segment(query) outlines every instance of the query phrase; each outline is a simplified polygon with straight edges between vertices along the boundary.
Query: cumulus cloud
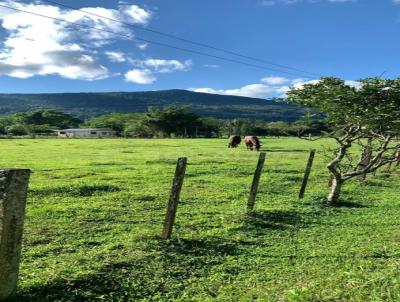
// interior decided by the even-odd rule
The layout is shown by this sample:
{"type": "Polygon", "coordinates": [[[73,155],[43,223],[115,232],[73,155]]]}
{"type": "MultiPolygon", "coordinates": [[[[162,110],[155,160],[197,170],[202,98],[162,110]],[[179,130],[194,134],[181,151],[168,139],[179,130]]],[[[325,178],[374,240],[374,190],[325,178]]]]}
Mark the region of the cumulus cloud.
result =
{"type": "Polygon", "coordinates": [[[170,60],[149,58],[144,60],[137,60],[130,59],[130,62],[136,67],[125,74],[125,80],[129,82],[140,84],[152,84],[157,80],[156,75],[158,74],[169,73],[177,71],[186,71],[190,69],[192,65],[192,61],[190,60],[183,61],[175,60],[170,60]]]}
{"type": "MultiPolygon", "coordinates": [[[[284,97],[285,97],[287,91],[292,88],[296,88],[300,89],[306,84],[316,84],[320,81],[316,79],[310,80],[300,78],[294,79],[290,79],[282,77],[265,77],[260,80],[261,83],[250,84],[236,89],[224,89],[202,88],[194,88],[188,89],[196,92],[226,95],[242,96],[256,98],[284,97]]],[[[361,87],[361,84],[356,81],[350,80],[344,82],[348,85],[357,88],[361,87]]]]}
{"type": "Polygon", "coordinates": [[[119,62],[117,63],[125,62],[126,60],[124,53],[117,51],[106,51],[105,53],[107,57],[108,57],[111,62],[119,62]]]}
{"type": "Polygon", "coordinates": [[[210,88],[202,88],[192,89],[193,91],[198,92],[215,94],[228,95],[240,96],[258,98],[262,98],[273,93],[274,89],[273,88],[263,84],[250,84],[237,89],[219,90],[214,89],[210,88]]]}
{"type": "Polygon", "coordinates": [[[262,79],[261,78],[261,82],[263,82],[270,85],[280,85],[285,84],[289,82],[290,82],[290,80],[286,78],[282,77],[275,77],[269,76],[271,77],[266,77],[262,79]]]}
{"type": "Polygon", "coordinates": [[[155,78],[150,70],[142,69],[144,70],[138,69],[132,69],[125,74],[125,81],[140,84],[151,84],[155,82],[157,78],[155,78]]]}
{"type": "MultiPolygon", "coordinates": [[[[42,4],[40,2],[26,3],[7,0],[0,2],[0,4],[35,13],[46,15],[76,23],[82,24],[82,27],[77,27],[67,23],[51,19],[44,18],[5,8],[0,8],[0,18],[1,26],[6,34],[0,38],[3,46],[0,50],[0,75],[7,75],[12,77],[27,78],[38,75],[58,75],[65,78],[91,80],[101,79],[111,76],[108,68],[102,65],[96,55],[96,48],[113,43],[117,37],[111,33],[85,28],[86,25],[126,35],[133,38],[133,33],[124,25],[77,11],[64,9],[54,6],[42,4]]],[[[120,4],[118,9],[108,9],[100,7],[92,7],[82,8],[82,10],[110,18],[133,23],[147,24],[153,14],[134,5],[120,4]]],[[[115,62],[124,60],[119,52],[109,52],[105,53],[111,61],[115,62]]]]}
{"type": "Polygon", "coordinates": [[[144,9],[136,5],[132,5],[124,3],[121,3],[119,7],[122,12],[129,18],[127,19],[131,19],[131,22],[144,25],[147,25],[152,17],[152,12],[144,9]]]}
{"type": "Polygon", "coordinates": [[[144,50],[148,48],[148,43],[141,43],[137,45],[139,49],[144,50]]]}
{"type": "Polygon", "coordinates": [[[168,73],[176,71],[185,71],[189,70],[192,64],[192,60],[187,60],[183,62],[176,60],[154,59],[145,59],[147,60],[137,61],[135,62],[140,66],[147,68],[151,68],[154,72],[159,73],[168,73]]]}

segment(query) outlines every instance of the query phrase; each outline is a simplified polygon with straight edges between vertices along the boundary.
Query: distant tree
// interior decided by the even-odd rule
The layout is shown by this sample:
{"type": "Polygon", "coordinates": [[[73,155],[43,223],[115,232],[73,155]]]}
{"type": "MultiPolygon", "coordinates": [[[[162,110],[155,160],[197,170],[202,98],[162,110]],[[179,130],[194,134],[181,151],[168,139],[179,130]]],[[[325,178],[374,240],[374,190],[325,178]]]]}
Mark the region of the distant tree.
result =
{"type": "Polygon", "coordinates": [[[70,115],[57,110],[51,109],[43,109],[25,113],[19,113],[15,115],[17,120],[22,124],[27,125],[48,125],[49,127],[53,127],[58,129],[63,128],[68,128],[77,127],[82,121],[70,115]]]}
{"type": "Polygon", "coordinates": [[[196,127],[196,132],[195,136],[198,137],[221,137],[223,134],[223,129],[226,122],[227,121],[217,119],[215,118],[208,117],[204,117],[200,118],[200,120],[201,125],[196,127]]]}
{"type": "Polygon", "coordinates": [[[134,124],[130,124],[125,127],[123,134],[127,137],[133,137],[150,138],[154,136],[155,134],[152,129],[142,123],[136,123],[134,124]]]}
{"type": "Polygon", "coordinates": [[[195,136],[197,128],[201,126],[201,122],[200,118],[197,114],[190,112],[190,107],[186,106],[181,107],[166,107],[161,109],[154,107],[150,107],[144,118],[143,124],[147,126],[160,136],[172,137],[172,135],[177,136],[186,137],[195,136]]]}
{"type": "Polygon", "coordinates": [[[0,117],[0,135],[8,134],[7,133],[7,129],[10,125],[11,126],[16,123],[15,119],[13,117],[9,116],[2,116],[4,117],[0,117]]]}
{"type": "Polygon", "coordinates": [[[337,147],[327,167],[333,179],[331,189],[327,199],[328,204],[334,205],[338,203],[342,187],[345,182],[357,176],[373,172],[385,165],[395,161],[400,155],[400,145],[391,144],[400,130],[400,79],[390,80],[375,78],[371,78],[360,80],[360,87],[347,86],[344,80],[336,78],[323,78],[315,84],[307,84],[300,88],[294,88],[287,92],[289,103],[305,105],[315,109],[324,114],[325,121],[333,129],[329,136],[335,139],[337,143],[337,147]],[[364,156],[359,156],[356,160],[351,151],[352,146],[357,143],[365,148],[366,141],[370,141],[370,159],[366,163],[364,156]]]}
{"type": "Polygon", "coordinates": [[[12,124],[14,125],[7,126],[5,130],[8,135],[16,136],[20,136],[29,134],[29,129],[26,125],[22,124],[12,124]]]}

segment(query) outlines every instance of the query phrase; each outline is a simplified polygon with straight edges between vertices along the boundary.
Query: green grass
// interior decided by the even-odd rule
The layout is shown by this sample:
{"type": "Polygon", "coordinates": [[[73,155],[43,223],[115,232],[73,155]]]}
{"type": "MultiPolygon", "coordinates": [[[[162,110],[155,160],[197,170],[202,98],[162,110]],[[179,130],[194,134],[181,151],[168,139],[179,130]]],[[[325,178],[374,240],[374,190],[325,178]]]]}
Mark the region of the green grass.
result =
{"type": "Polygon", "coordinates": [[[294,139],[264,139],[263,149],[267,152],[266,166],[262,177],[254,215],[245,215],[246,201],[258,156],[257,152],[247,152],[243,146],[236,150],[228,149],[225,140],[38,140],[0,140],[0,167],[32,168],[33,172],[27,209],[20,276],[20,287],[15,301],[291,301],[400,301],[400,173],[395,172],[390,176],[382,171],[362,185],[356,182],[347,183],[342,196],[343,206],[336,208],[324,207],[322,201],[327,192],[328,177],[322,151],[329,141],[310,142],[294,139]],[[189,162],[173,236],[169,242],[159,239],[176,161],[178,156],[188,156],[189,162]],[[299,202],[297,196],[310,147],[318,150],[305,199],[299,202]]]}

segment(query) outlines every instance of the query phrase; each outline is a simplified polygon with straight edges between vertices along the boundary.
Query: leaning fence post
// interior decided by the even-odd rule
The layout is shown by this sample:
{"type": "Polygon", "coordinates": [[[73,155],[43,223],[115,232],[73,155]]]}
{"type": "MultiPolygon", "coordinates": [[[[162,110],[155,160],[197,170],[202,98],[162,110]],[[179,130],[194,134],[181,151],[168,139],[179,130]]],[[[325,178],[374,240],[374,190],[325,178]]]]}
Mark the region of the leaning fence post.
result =
{"type": "Polygon", "coordinates": [[[176,215],[177,207],[179,202],[180,194],[184,180],[187,163],[187,157],[183,157],[178,159],[176,169],[169,200],[167,207],[167,210],[165,218],[164,226],[161,237],[164,239],[169,239],[171,236],[174,223],[176,215]]]}
{"type": "Polygon", "coordinates": [[[20,169],[8,169],[6,170],[0,170],[0,301],[6,300],[15,293],[17,288],[22,241],[23,227],[25,212],[28,183],[29,183],[30,170],[20,169]]]}
{"type": "Polygon", "coordinates": [[[317,150],[313,149],[310,152],[309,157],[305,171],[301,187],[299,194],[299,199],[302,199],[304,196],[308,181],[308,180],[311,170],[316,151],[317,150]]]}
{"type": "Polygon", "coordinates": [[[258,189],[258,187],[261,175],[265,160],[266,154],[265,152],[261,152],[259,156],[259,158],[256,169],[254,175],[252,184],[248,200],[247,207],[247,211],[250,212],[254,209],[255,201],[258,189]]]}

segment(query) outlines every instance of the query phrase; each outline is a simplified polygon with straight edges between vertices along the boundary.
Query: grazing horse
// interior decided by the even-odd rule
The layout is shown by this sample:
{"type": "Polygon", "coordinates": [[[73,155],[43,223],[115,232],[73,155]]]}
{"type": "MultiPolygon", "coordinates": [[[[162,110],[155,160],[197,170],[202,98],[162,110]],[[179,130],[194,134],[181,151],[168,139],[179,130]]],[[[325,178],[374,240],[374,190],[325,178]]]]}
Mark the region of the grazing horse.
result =
{"type": "Polygon", "coordinates": [[[255,151],[253,150],[259,151],[261,147],[260,141],[259,141],[258,137],[254,136],[246,136],[244,139],[244,141],[248,150],[250,150],[255,151]]]}
{"type": "Polygon", "coordinates": [[[241,142],[241,137],[237,135],[233,135],[229,137],[228,149],[229,148],[237,148],[238,146],[241,142]]]}

